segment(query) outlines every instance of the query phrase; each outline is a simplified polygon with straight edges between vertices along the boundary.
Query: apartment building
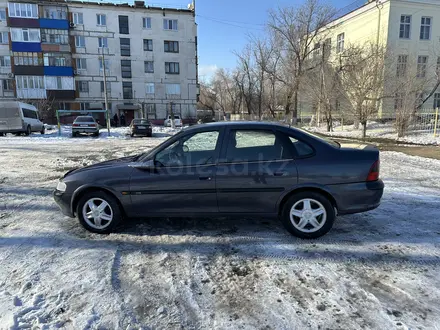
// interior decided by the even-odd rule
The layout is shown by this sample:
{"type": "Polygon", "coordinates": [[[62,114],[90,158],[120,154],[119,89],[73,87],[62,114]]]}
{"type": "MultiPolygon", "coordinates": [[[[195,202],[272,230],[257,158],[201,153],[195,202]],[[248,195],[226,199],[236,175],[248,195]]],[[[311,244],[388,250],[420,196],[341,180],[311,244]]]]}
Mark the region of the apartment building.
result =
{"type": "Polygon", "coordinates": [[[71,1],[67,2],[50,1],[46,2],[0,2],[0,78],[2,82],[0,97],[27,100],[44,99],[58,109],[71,110],[105,109],[105,93],[107,93],[107,103],[112,115],[124,113],[127,120],[138,117],[147,117],[159,123],[171,112],[181,115],[183,119],[195,118],[197,97],[199,93],[197,75],[197,27],[195,21],[194,7],[189,5],[187,9],[167,8],[146,6],[143,1],[136,1],[133,5],[71,1]]]}
{"type": "MultiPolygon", "coordinates": [[[[344,51],[351,45],[362,45],[368,42],[375,43],[385,46],[391,56],[395,57],[393,61],[388,61],[392,67],[386,69],[393,74],[386,77],[389,81],[394,79],[411,67],[417,68],[418,75],[422,78],[431,78],[431,86],[426,86],[426,94],[435,86],[436,75],[439,71],[440,65],[440,2],[436,0],[373,0],[361,1],[355,3],[344,12],[340,13],[336,19],[327,26],[325,41],[331,47],[327,48],[334,61],[340,56],[344,56],[344,51]]],[[[380,103],[379,116],[392,116],[395,107],[399,105],[399,94],[395,98],[386,98],[380,103]]],[[[440,89],[433,94],[433,96],[425,103],[424,107],[440,107],[440,89]]],[[[418,96],[423,99],[423,94],[418,96]]]]}

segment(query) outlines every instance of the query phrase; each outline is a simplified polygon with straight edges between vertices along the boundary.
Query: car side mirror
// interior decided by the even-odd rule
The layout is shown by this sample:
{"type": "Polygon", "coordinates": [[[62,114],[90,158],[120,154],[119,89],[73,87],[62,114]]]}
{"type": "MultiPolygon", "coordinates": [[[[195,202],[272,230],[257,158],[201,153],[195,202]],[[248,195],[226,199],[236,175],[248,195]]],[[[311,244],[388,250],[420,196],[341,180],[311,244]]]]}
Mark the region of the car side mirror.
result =
{"type": "Polygon", "coordinates": [[[148,171],[155,171],[156,168],[154,160],[148,160],[148,161],[140,163],[136,163],[132,165],[130,166],[139,170],[148,171]]]}

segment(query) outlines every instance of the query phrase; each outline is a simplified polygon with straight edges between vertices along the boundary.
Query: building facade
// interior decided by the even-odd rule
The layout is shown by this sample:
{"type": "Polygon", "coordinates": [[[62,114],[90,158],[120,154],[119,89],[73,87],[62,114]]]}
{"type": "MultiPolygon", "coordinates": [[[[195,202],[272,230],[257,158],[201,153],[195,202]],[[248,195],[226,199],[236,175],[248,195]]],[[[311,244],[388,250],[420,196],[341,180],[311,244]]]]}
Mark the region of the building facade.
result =
{"type": "MultiPolygon", "coordinates": [[[[339,63],[338,57],[344,57],[344,51],[352,45],[362,46],[367,43],[378,44],[385,47],[388,54],[394,58],[385,62],[392,67],[386,69],[388,82],[398,78],[400,74],[414,68],[419,76],[427,81],[426,91],[418,95],[421,99],[430,93],[431,89],[435,86],[440,67],[440,6],[440,2],[436,0],[371,0],[354,3],[355,8],[351,8],[345,13],[340,13],[339,17],[329,24],[325,32],[325,42],[329,44],[328,50],[334,63],[339,63]]],[[[384,117],[393,116],[393,112],[398,105],[400,96],[396,94],[395,98],[389,97],[380,102],[379,115],[384,117]]],[[[440,103],[440,90],[437,90],[422,107],[426,108],[438,107],[440,103]]],[[[320,48],[317,49],[315,56],[319,57],[320,48]]]]}
{"type": "Polygon", "coordinates": [[[2,82],[0,97],[7,99],[18,99],[27,101],[40,100],[58,109],[75,111],[93,109],[105,109],[105,93],[111,114],[124,114],[128,123],[131,118],[144,117],[160,123],[172,112],[187,120],[195,118],[198,94],[197,65],[197,30],[193,6],[186,9],[147,7],[143,1],[136,1],[134,5],[69,1],[65,2],[51,1],[47,2],[0,2],[0,78],[2,82]]]}

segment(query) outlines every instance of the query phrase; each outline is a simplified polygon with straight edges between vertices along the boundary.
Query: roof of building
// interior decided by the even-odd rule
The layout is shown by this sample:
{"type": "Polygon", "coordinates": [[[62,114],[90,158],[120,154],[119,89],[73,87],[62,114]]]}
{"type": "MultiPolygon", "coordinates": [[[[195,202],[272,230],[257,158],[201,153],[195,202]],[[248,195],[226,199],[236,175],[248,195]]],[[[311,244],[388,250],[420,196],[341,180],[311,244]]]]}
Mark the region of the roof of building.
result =
{"type": "Polygon", "coordinates": [[[97,2],[89,1],[69,0],[59,1],[64,2],[68,4],[89,5],[105,6],[114,7],[118,7],[138,9],[145,9],[165,11],[174,11],[188,13],[193,13],[194,11],[188,7],[188,9],[183,7],[180,8],[162,5],[155,4],[151,5],[145,5],[145,1],[134,1],[133,5],[126,2],[122,2],[118,3],[114,1],[108,0],[103,0],[109,2],[97,2]]]}

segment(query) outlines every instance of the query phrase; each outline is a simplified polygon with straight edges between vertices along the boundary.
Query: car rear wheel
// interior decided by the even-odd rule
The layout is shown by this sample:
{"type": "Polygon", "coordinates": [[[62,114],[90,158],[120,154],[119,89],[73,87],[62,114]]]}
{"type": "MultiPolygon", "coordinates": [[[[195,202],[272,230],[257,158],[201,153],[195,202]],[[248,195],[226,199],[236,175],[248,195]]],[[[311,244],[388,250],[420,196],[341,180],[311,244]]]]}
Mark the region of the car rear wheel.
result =
{"type": "Polygon", "coordinates": [[[318,193],[309,191],[297,193],[291,196],[284,205],[281,214],[281,220],[288,231],[293,235],[302,238],[312,239],[322,236],[331,230],[336,216],[334,208],[328,198],[318,193]]]}
{"type": "Polygon", "coordinates": [[[31,134],[31,127],[32,126],[28,125],[25,132],[25,135],[28,136],[31,134]]]}
{"type": "Polygon", "coordinates": [[[80,223],[83,227],[92,232],[104,234],[112,232],[117,225],[121,222],[122,218],[121,210],[119,204],[115,198],[109,194],[102,191],[93,191],[82,196],[78,203],[76,212],[80,223]]]}
{"type": "Polygon", "coordinates": [[[43,136],[45,133],[45,128],[44,125],[40,132],[43,136]]]}

